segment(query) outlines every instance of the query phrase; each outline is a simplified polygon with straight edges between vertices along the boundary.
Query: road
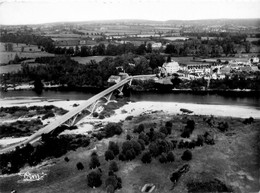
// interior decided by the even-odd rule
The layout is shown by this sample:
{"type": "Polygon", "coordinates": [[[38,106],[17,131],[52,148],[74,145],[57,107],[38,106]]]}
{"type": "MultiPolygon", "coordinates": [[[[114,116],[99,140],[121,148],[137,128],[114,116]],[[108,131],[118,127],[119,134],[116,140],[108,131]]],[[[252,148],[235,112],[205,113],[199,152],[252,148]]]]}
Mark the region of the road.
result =
{"type": "Polygon", "coordinates": [[[42,128],[40,130],[33,134],[27,139],[14,145],[9,146],[0,150],[0,154],[13,150],[16,146],[20,146],[24,145],[28,143],[33,143],[39,139],[43,133],[48,133],[64,123],[88,107],[93,103],[117,89],[129,82],[133,79],[136,78],[149,77],[153,77],[156,75],[138,75],[136,76],[130,76],[126,78],[118,83],[112,86],[101,92],[90,98],[84,103],[73,109],[53,122],[42,128]]]}

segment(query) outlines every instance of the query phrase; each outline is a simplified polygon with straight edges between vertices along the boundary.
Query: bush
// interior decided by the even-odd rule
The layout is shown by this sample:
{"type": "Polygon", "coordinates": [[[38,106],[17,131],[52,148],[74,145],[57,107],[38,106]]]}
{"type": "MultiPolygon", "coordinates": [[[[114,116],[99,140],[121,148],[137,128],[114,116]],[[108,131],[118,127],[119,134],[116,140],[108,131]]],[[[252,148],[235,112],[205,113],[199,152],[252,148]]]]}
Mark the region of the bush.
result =
{"type": "Polygon", "coordinates": [[[126,140],[131,140],[132,137],[128,134],[126,136],[126,140]]]}
{"type": "Polygon", "coordinates": [[[84,168],[83,164],[80,162],[78,162],[76,166],[78,170],[83,170],[84,168]]]}
{"type": "Polygon", "coordinates": [[[109,169],[110,171],[117,172],[119,168],[118,167],[117,163],[114,161],[113,160],[110,164],[109,169]]]}
{"type": "Polygon", "coordinates": [[[131,141],[125,141],[124,143],[123,141],[122,148],[122,153],[126,154],[127,149],[128,150],[131,150],[133,147],[133,145],[131,141]]]}
{"type": "Polygon", "coordinates": [[[227,131],[229,126],[227,122],[220,122],[218,125],[218,129],[222,132],[223,132],[227,131]]]}
{"type": "Polygon", "coordinates": [[[119,160],[121,161],[125,161],[126,159],[125,155],[122,153],[120,153],[118,157],[119,160]]]}
{"type": "Polygon", "coordinates": [[[113,151],[113,152],[115,156],[119,154],[119,148],[118,144],[112,141],[110,141],[109,144],[108,149],[112,151],[113,151]]]}
{"type": "Polygon", "coordinates": [[[108,187],[110,185],[112,185],[114,187],[114,191],[116,189],[117,185],[117,180],[115,176],[116,175],[111,175],[110,177],[109,175],[105,182],[105,186],[108,187]]]}
{"type": "Polygon", "coordinates": [[[125,156],[126,160],[130,161],[134,159],[135,159],[136,155],[135,156],[135,151],[132,149],[128,150],[127,150],[125,154],[125,156]]]}
{"type": "Polygon", "coordinates": [[[115,191],[115,190],[114,186],[110,184],[110,186],[109,184],[106,188],[106,192],[109,193],[114,193],[115,191]]]}
{"type": "Polygon", "coordinates": [[[105,136],[108,137],[106,138],[111,137],[115,135],[120,135],[123,131],[120,125],[118,124],[113,123],[109,123],[109,124],[105,126],[104,130],[105,132],[105,136]]]}
{"type": "Polygon", "coordinates": [[[167,133],[170,135],[172,132],[172,122],[168,121],[167,121],[165,125],[166,129],[167,129],[167,133]]]}
{"type": "Polygon", "coordinates": [[[143,163],[151,163],[152,159],[151,155],[149,151],[145,151],[147,152],[144,152],[142,157],[141,160],[143,163]]]}
{"type": "Polygon", "coordinates": [[[95,118],[99,116],[100,115],[96,112],[93,112],[93,117],[95,117],[95,118]]]}
{"type": "Polygon", "coordinates": [[[89,186],[93,188],[94,187],[100,187],[102,185],[101,174],[98,172],[93,171],[91,172],[87,175],[87,179],[88,185],[89,186]]]}
{"type": "Polygon", "coordinates": [[[149,143],[149,138],[143,131],[141,134],[140,132],[138,139],[142,139],[145,143],[145,145],[148,145],[149,143]]]}
{"type": "Polygon", "coordinates": [[[203,146],[204,139],[202,135],[198,135],[197,138],[196,142],[196,146],[203,146]]]}
{"type": "Polygon", "coordinates": [[[156,157],[162,153],[163,152],[160,152],[158,144],[154,142],[152,142],[149,146],[148,148],[150,152],[153,157],[156,157]]]}
{"type": "Polygon", "coordinates": [[[138,139],[137,141],[140,145],[142,150],[146,149],[145,148],[145,143],[142,139],[138,139]]]}
{"type": "Polygon", "coordinates": [[[159,131],[167,136],[168,135],[168,131],[166,127],[162,126],[164,127],[161,127],[159,131]]]}
{"type": "Polygon", "coordinates": [[[51,111],[42,116],[42,120],[49,119],[47,118],[55,117],[55,114],[51,111]]]}
{"type": "Polygon", "coordinates": [[[159,158],[160,163],[167,163],[168,160],[167,159],[165,154],[162,154],[159,158]]]}
{"type": "Polygon", "coordinates": [[[135,152],[135,155],[139,155],[141,153],[142,149],[141,145],[136,141],[134,140],[130,141],[132,142],[132,145],[135,152]]]}
{"type": "Polygon", "coordinates": [[[128,116],[124,119],[127,120],[132,120],[133,118],[133,116],[128,116]]]}
{"type": "Polygon", "coordinates": [[[67,162],[69,162],[69,159],[70,158],[66,157],[63,159],[67,162]]]}
{"type": "Polygon", "coordinates": [[[170,162],[174,162],[175,161],[175,157],[173,153],[174,152],[168,152],[167,155],[167,161],[170,162]]]}
{"type": "Polygon", "coordinates": [[[139,134],[144,131],[145,128],[143,124],[141,124],[136,128],[134,129],[133,133],[139,133],[139,134]]]}
{"type": "Polygon", "coordinates": [[[100,164],[99,160],[97,156],[92,156],[89,164],[89,168],[91,169],[95,169],[95,168],[100,166],[100,164]]]}
{"type": "Polygon", "coordinates": [[[254,122],[254,118],[252,117],[248,117],[250,118],[246,118],[243,122],[243,124],[252,124],[254,122]]]}
{"type": "Polygon", "coordinates": [[[113,151],[109,150],[108,149],[105,153],[105,159],[106,161],[113,160],[115,157],[113,151]]]}
{"type": "Polygon", "coordinates": [[[183,155],[181,157],[182,160],[189,161],[192,159],[192,155],[191,151],[187,150],[185,151],[184,151],[183,155]]]}

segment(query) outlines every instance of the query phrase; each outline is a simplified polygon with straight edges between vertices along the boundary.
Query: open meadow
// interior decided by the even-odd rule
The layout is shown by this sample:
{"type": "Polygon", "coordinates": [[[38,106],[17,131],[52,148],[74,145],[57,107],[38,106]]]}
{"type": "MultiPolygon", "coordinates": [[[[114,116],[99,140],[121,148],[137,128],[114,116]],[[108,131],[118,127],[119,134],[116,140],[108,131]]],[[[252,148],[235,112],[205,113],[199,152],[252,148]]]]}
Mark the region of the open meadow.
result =
{"type": "Polygon", "coordinates": [[[41,48],[37,48],[39,47],[35,45],[18,44],[12,43],[13,45],[13,51],[5,51],[5,43],[0,43],[0,64],[6,64],[10,61],[14,59],[16,54],[21,58],[23,57],[28,58],[33,58],[49,56],[54,56],[54,54],[51,54],[44,51],[41,51],[41,48]]]}

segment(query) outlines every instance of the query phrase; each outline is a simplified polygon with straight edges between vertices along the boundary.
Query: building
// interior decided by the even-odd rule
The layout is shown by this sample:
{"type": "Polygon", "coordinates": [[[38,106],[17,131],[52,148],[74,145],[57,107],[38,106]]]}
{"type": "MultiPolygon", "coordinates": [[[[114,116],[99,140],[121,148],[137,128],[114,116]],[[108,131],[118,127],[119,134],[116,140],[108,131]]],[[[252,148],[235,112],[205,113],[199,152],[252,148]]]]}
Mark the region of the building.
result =
{"type": "Polygon", "coordinates": [[[114,84],[115,83],[116,84],[120,82],[121,78],[120,76],[111,75],[108,80],[107,82],[110,83],[114,84]]]}
{"type": "Polygon", "coordinates": [[[177,72],[180,68],[179,63],[174,61],[172,61],[168,63],[164,63],[163,66],[163,67],[166,71],[166,73],[172,75],[170,74],[176,73],[177,73],[177,72]]]}

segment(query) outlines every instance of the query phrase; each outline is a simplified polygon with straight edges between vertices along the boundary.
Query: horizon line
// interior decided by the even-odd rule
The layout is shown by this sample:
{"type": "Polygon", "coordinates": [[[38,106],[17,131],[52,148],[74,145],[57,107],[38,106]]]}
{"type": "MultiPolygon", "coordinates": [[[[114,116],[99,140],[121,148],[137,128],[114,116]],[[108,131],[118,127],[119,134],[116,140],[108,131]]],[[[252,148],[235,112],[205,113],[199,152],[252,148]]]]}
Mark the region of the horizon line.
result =
{"type": "Polygon", "coordinates": [[[34,25],[45,25],[49,24],[66,23],[82,23],[86,22],[86,23],[90,22],[91,23],[100,22],[104,22],[129,21],[142,21],[157,22],[161,22],[178,21],[186,21],[188,22],[193,21],[197,21],[214,20],[260,20],[260,16],[259,18],[218,18],[200,19],[174,19],[162,20],[144,19],[110,19],[92,20],[82,20],[68,21],[59,21],[47,22],[39,23],[15,24],[1,24],[0,22],[0,26],[17,26],[34,25]]]}

